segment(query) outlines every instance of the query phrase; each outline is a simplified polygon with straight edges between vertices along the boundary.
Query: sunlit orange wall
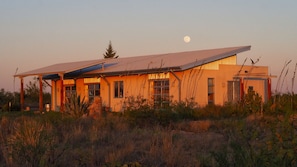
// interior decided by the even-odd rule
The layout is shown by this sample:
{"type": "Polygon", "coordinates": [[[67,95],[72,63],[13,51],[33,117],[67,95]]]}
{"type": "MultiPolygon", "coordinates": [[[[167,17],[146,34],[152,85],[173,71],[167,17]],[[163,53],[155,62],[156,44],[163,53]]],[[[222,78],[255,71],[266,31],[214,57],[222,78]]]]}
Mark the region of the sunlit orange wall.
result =
{"type": "MultiPolygon", "coordinates": [[[[265,93],[264,86],[267,78],[263,77],[268,75],[268,67],[256,66],[244,66],[240,72],[241,65],[236,65],[236,55],[228,58],[191,69],[180,72],[170,72],[162,74],[168,78],[169,78],[170,94],[172,101],[178,101],[181,94],[181,101],[192,99],[201,106],[204,106],[208,104],[208,78],[214,78],[215,87],[214,85],[214,100],[215,104],[222,105],[227,101],[227,82],[233,80],[234,75],[242,76],[250,74],[254,76],[262,76],[263,80],[244,80],[244,89],[246,93],[249,86],[253,86],[254,90],[262,96],[264,101],[265,93]],[[178,92],[180,88],[182,92],[178,92]]],[[[107,78],[76,79],[76,83],[77,93],[82,96],[88,97],[88,84],[93,83],[100,83],[100,92],[103,105],[111,108],[112,111],[122,111],[124,108],[129,97],[147,99],[149,103],[152,101],[151,94],[152,87],[150,83],[151,76],[147,74],[140,75],[120,76],[105,77],[107,78]],[[124,96],[121,98],[114,98],[114,85],[115,81],[123,81],[124,85],[124,96]]],[[[60,81],[52,81],[52,107],[54,110],[56,106],[60,106],[60,81]]],[[[65,82],[64,86],[74,84],[74,80],[65,82]]]]}
{"type": "MultiPolygon", "coordinates": [[[[130,76],[118,76],[108,77],[105,79],[109,82],[110,86],[110,106],[113,111],[121,111],[123,106],[122,106],[128,99],[126,98],[132,97],[137,98],[137,97],[141,98],[148,99],[148,79],[147,75],[134,75],[130,76]],[[123,81],[124,85],[124,96],[121,98],[117,98],[114,96],[115,92],[114,91],[114,87],[115,81],[123,81]]],[[[107,92],[106,89],[104,94],[102,94],[104,104],[108,105],[108,99],[105,97],[108,97],[108,90],[107,92]]],[[[107,85],[104,81],[100,83],[102,86],[107,87],[107,85]]]]}

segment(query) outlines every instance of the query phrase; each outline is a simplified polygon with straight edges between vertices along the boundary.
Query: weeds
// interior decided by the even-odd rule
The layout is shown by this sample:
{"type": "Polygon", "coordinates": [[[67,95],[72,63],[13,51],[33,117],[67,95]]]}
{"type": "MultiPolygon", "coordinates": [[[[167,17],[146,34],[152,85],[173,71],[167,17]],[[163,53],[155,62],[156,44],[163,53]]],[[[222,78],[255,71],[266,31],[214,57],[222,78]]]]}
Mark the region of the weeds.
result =
{"type": "Polygon", "coordinates": [[[276,106],[275,111],[271,111],[268,104],[263,105],[263,114],[259,113],[258,109],[246,110],[239,104],[226,104],[222,106],[209,105],[202,108],[190,100],[182,103],[173,102],[169,107],[156,110],[145,100],[140,97],[132,99],[126,102],[126,111],[122,113],[113,113],[107,112],[105,116],[99,117],[74,117],[65,113],[49,112],[43,114],[25,113],[4,113],[0,115],[0,166],[104,166],[108,167],[115,166],[297,166],[297,118],[296,110],[292,110],[287,103],[291,97],[282,96],[280,105],[276,106]]]}

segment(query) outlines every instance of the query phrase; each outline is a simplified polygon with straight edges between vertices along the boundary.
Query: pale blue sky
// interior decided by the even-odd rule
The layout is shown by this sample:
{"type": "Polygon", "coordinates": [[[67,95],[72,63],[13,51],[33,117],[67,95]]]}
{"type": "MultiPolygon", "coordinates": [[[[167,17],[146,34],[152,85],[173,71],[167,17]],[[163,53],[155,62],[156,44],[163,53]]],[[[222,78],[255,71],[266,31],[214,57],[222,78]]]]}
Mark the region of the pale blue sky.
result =
{"type": "MultiPolygon", "coordinates": [[[[261,58],[257,65],[269,66],[270,74],[279,75],[285,61],[292,60],[286,79],[287,83],[283,87],[283,91],[291,90],[291,81],[297,59],[297,0],[207,0],[161,0],[152,0],[148,1],[134,0],[102,1],[98,0],[0,0],[0,87],[13,92],[13,76],[17,67],[19,73],[57,63],[101,58],[110,40],[120,57],[137,56],[153,54],[237,46],[252,45],[252,50],[238,55],[238,64],[242,63],[246,57],[254,59],[261,58]],[[186,34],[191,37],[191,43],[184,43],[183,38],[186,34]]],[[[16,78],[16,92],[19,87],[19,80],[16,78]]],[[[277,81],[273,80],[273,89],[277,81]]],[[[297,85],[294,90],[297,92],[297,85]]]]}

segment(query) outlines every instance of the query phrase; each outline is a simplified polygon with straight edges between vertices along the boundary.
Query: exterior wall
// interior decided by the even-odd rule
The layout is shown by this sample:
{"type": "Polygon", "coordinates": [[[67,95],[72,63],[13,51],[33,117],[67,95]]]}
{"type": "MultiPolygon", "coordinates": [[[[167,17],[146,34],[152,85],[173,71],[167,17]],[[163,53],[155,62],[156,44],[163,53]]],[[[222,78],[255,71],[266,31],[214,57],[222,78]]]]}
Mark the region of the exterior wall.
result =
{"type": "MultiPolygon", "coordinates": [[[[139,98],[149,99],[149,92],[148,75],[132,75],[130,76],[118,76],[108,77],[107,76],[106,81],[107,79],[110,85],[110,106],[112,111],[121,111],[124,106],[123,105],[126,100],[129,100],[126,98],[132,97],[133,95],[134,98],[141,97],[139,98]],[[118,98],[114,96],[115,94],[114,89],[116,80],[117,81],[123,81],[124,88],[123,93],[123,97],[118,97],[118,98]]],[[[108,104],[108,100],[104,97],[108,97],[107,92],[104,94],[102,94],[103,104],[105,103],[108,104]]]]}
{"type": "Polygon", "coordinates": [[[237,72],[240,70],[241,66],[236,66],[232,68],[230,66],[226,65],[220,65],[220,68],[222,72],[227,73],[231,73],[234,75],[238,74],[238,78],[239,77],[243,79],[243,84],[244,92],[247,93],[250,86],[252,86],[254,91],[258,93],[262,98],[263,101],[267,101],[268,99],[268,87],[267,83],[268,75],[268,67],[264,66],[243,66],[240,73],[237,72]]]}
{"type": "MultiPolygon", "coordinates": [[[[267,100],[267,89],[268,67],[250,66],[246,66],[234,65],[236,61],[236,55],[225,59],[180,72],[171,72],[156,74],[147,74],[124,76],[113,76],[101,78],[82,78],[74,80],[64,80],[64,87],[68,85],[76,85],[77,94],[84,96],[88,99],[88,84],[100,83],[100,94],[103,106],[107,106],[113,111],[122,111],[129,97],[148,99],[151,103],[152,99],[153,81],[161,79],[169,79],[169,95],[172,101],[186,100],[192,99],[201,106],[204,106],[208,104],[208,78],[214,78],[214,104],[221,105],[228,101],[228,81],[234,81],[235,78],[239,79],[242,78],[244,87],[244,92],[248,91],[249,87],[253,87],[253,90],[260,94],[263,100],[267,100]],[[115,81],[123,81],[123,97],[115,97],[115,81]]],[[[60,97],[61,87],[61,80],[56,81],[52,81],[52,108],[55,109],[59,108],[61,101],[60,97]]]]}
{"type": "MultiPolygon", "coordinates": [[[[213,70],[209,69],[209,65],[207,70],[202,66],[182,72],[177,72],[176,74],[181,80],[181,100],[192,99],[196,101],[200,106],[204,106],[208,104],[208,84],[207,82],[208,78],[213,78],[215,83],[214,84],[214,103],[218,105],[222,105],[228,101],[228,93],[227,91],[228,81],[233,81],[235,76],[238,75],[244,79],[244,92],[247,92],[249,87],[252,86],[254,91],[255,91],[262,97],[263,101],[267,101],[267,85],[268,67],[250,66],[244,66],[240,72],[241,66],[237,65],[219,65],[219,70],[213,70]]],[[[178,95],[177,90],[174,86],[171,86],[170,92],[173,97],[173,100],[177,100],[178,95]]],[[[171,83],[175,82],[171,76],[171,83]]]]}
{"type": "MultiPolygon", "coordinates": [[[[233,56],[225,58],[220,60],[205,64],[204,66],[203,64],[203,69],[207,69],[218,70],[220,65],[224,64],[227,65],[236,65],[237,61],[237,57],[238,56],[234,55],[233,56]]],[[[200,67],[196,67],[196,69],[201,67],[199,66],[200,67]]]]}

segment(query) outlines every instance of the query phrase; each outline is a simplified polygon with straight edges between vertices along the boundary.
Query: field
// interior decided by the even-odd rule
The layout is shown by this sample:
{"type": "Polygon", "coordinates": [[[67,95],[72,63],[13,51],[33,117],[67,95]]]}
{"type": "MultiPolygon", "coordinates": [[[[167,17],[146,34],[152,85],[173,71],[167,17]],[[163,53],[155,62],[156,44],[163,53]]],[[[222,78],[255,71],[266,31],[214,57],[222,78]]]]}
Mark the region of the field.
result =
{"type": "Polygon", "coordinates": [[[25,112],[2,112],[0,119],[0,166],[104,166],[108,167],[133,166],[240,166],[297,166],[297,113],[291,106],[267,104],[263,106],[261,111],[251,110],[245,110],[240,106],[229,105],[221,106],[209,106],[202,108],[196,108],[186,103],[182,103],[167,109],[154,110],[144,105],[128,108],[125,113],[114,113],[106,112],[99,115],[76,117],[66,113],[50,112],[43,113],[25,112]]]}

